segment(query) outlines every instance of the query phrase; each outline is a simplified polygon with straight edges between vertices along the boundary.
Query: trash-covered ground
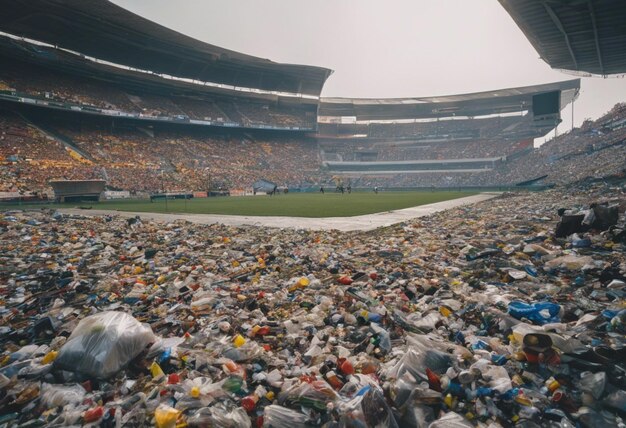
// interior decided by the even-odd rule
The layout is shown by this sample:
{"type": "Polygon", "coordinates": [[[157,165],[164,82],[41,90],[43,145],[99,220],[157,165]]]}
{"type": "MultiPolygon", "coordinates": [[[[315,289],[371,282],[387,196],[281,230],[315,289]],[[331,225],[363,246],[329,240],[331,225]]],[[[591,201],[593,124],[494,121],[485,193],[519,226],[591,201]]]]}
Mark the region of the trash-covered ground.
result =
{"type": "Polygon", "coordinates": [[[180,221],[169,224],[116,217],[67,216],[51,211],[9,212],[0,216],[0,344],[0,426],[56,426],[90,424],[94,426],[225,427],[397,427],[543,426],[562,427],[623,426],[626,413],[625,289],[626,273],[626,233],[623,228],[626,194],[623,188],[600,185],[530,194],[506,194],[496,199],[371,232],[343,233],[196,225],[180,221]],[[618,224],[601,233],[595,229],[589,205],[604,202],[619,212],[618,224]],[[564,238],[554,237],[560,213],[568,233],[564,238]]]}

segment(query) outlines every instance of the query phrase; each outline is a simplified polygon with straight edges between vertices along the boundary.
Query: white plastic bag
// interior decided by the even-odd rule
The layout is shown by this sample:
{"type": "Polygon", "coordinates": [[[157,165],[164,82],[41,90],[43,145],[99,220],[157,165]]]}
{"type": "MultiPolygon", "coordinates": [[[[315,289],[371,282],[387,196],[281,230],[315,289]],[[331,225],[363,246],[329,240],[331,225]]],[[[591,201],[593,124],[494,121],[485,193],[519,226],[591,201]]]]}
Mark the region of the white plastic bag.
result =
{"type": "Polygon", "coordinates": [[[109,311],[93,315],[81,320],[61,350],[54,362],[54,368],[80,373],[95,378],[106,379],[116,374],[150,344],[157,340],[149,326],[141,323],[130,315],[123,312],[109,311]]]}

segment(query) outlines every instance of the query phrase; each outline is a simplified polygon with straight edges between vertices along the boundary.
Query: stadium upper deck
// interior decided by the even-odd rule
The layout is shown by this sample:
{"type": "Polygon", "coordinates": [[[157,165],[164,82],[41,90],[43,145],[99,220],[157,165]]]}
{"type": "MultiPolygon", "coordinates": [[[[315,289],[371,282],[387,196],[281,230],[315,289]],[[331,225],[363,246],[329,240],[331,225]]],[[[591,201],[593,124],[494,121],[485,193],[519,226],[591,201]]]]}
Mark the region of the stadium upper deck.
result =
{"type": "Polygon", "coordinates": [[[560,94],[559,107],[560,111],[577,98],[580,88],[580,78],[561,82],[467,94],[433,97],[384,99],[322,98],[318,114],[320,141],[332,141],[337,139],[364,138],[385,141],[411,140],[432,142],[492,138],[519,140],[544,136],[558,124],[558,114],[547,120],[537,120],[533,113],[535,96],[542,94],[556,92],[560,94]]]}
{"type": "Polygon", "coordinates": [[[225,49],[202,42],[157,24],[104,0],[0,0],[0,31],[46,43],[113,63],[162,74],[237,87],[254,88],[267,91],[319,96],[325,81],[331,73],[330,69],[303,65],[282,64],[225,49]]]}
{"type": "Polygon", "coordinates": [[[17,78],[5,83],[5,89],[31,89],[27,94],[12,94],[11,102],[24,102],[41,107],[62,108],[90,114],[103,114],[120,118],[182,122],[199,125],[314,131],[319,121],[320,135],[362,134],[363,123],[367,124],[366,136],[371,137],[407,138],[416,137],[431,139],[443,135],[447,139],[484,137],[486,125],[491,134],[501,131],[509,138],[529,138],[545,135],[556,123],[532,124],[525,112],[532,110],[533,95],[559,90],[561,108],[577,97],[580,85],[579,80],[461,95],[392,99],[323,98],[320,103],[317,98],[330,70],[317,67],[286,65],[230,51],[189,38],[131,13],[105,0],[56,0],[12,1],[0,0],[0,5],[6,12],[0,18],[0,30],[11,34],[0,37],[0,56],[5,65],[15,59],[24,64],[33,64],[32,72],[59,76],[65,87],[88,88],[76,97],[60,97],[61,106],[49,101],[28,98],[32,93],[59,98],[55,82],[44,82],[38,86],[30,84],[40,79],[20,79],[20,73],[13,73],[17,78]],[[489,121],[480,120],[495,115],[516,117],[496,121],[502,126],[496,130],[489,121]],[[436,125],[385,124],[397,121],[438,121],[436,125]],[[71,79],[93,79],[96,85],[72,84],[71,79]],[[103,86],[120,95],[109,100],[103,86]],[[344,118],[352,119],[352,123],[346,124],[344,118]],[[27,37],[33,40],[22,40],[17,36],[27,37]]]}
{"type": "Polygon", "coordinates": [[[54,61],[50,64],[31,61],[31,57],[4,56],[0,47],[0,100],[16,108],[20,106],[70,111],[74,113],[106,116],[119,120],[131,120],[151,123],[158,122],[170,122],[206,126],[236,127],[254,129],[298,130],[311,131],[315,129],[317,104],[311,100],[301,101],[297,99],[279,97],[273,98],[263,98],[219,95],[199,89],[195,91],[191,88],[181,88],[160,82],[156,79],[142,79],[124,74],[112,73],[105,69],[98,69],[90,74],[87,69],[77,73],[78,67],[67,72],[67,64],[54,61]]]}
{"type": "Polygon", "coordinates": [[[320,122],[333,122],[343,117],[350,117],[358,121],[382,121],[425,118],[460,117],[472,117],[496,114],[515,113],[525,110],[531,110],[533,105],[533,96],[538,94],[555,91],[560,91],[561,97],[560,104],[562,109],[577,97],[580,89],[580,78],[566,81],[537,85],[466,94],[425,97],[377,99],[355,98],[321,98],[319,113],[320,122]]]}

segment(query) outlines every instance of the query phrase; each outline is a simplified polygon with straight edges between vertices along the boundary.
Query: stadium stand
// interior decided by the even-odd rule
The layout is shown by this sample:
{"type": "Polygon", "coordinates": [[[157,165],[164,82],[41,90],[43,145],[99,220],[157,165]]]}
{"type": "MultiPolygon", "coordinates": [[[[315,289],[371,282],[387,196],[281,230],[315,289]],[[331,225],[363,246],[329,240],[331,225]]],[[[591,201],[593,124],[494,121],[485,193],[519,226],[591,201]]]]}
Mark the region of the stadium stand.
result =
{"type": "Polygon", "coordinates": [[[560,122],[558,110],[541,119],[535,115],[536,97],[554,93],[560,110],[578,98],[580,79],[546,84],[460,95],[390,99],[318,98],[330,70],[317,67],[279,64],[202,43],[158,25],[107,2],[92,0],[13,2],[12,7],[0,0],[11,11],[0,18],[0,63],[0,144],[2,191],[49,193],[49,179],[105,179],[109,190],[127,190],[135,194],[169,191],[201,191],[210,189],[215,182],[230,189],[245,189],[261,178],[289,187],[312,187],[331,180],[337,174],[353,180],[353,186],[416,187],[501,186],[537,179],[550,170],[543,183],[558,183],[622,172],[624,165],[625,106],[619,105],[601,118],[551,140],[538,149],[532,147],[533,138],[544,136],[560,122]],[[127,31],[137,43],[110,34],[112,29],[127,31]],[[62,18],[69,27],[61,30],[51,23],[62,18]],[[70,29],[85,37],[66,37],[70,29]]]}
{"type": "Polygon", "coordinates": [[[434,140],[467,139],[514,136],[520,137],[524,131],[530,136],[537,135],[537,130],[528,115],[518,114],[511,116],[501,116],[479,119],[468,119],[458,120],[454,118],[447,120],[440,120],[432,119],[428,121],[418,121],[407,123],[385,123],[353,124],[343,125],[323,123],[319,125],[319,131],[322,136],[335,135],[361,135],[369,138],[384,139],[434,140]]]}
{"type": "Polygon", "coordinates": [[[169,92],[175,93],[176,89],[169,86],[169,82],[162,81],[160,88],[136,88],[124,79],[118,84],[70,74],[48,69],[38,65],[0,56],[0,60],[6,63],[0,70],[0,97],[16,102],[25,102],[29,100],[43,100],[49,103],[56,103],[53,107],[69,109],[85,109],[92,114],[125,115],[149,119],[209,121],[211,125],[229,124],[240,127],[314,130],[316,126],[315,105],[306,103],[298,104],[284,104],[278,101],[248,100],[242,97],[223,97],[207,94],[196,94],[191,97],[164,95],[169,92]]]}
{"type": "Polygon", "coordinates": [[[331,73],[330,69],[303,65],[281,64],[204,43],[162,26],[107,1],[97,0],[0,0],[0,31],[35,40],[115,64],[160,74],[242,88],[253,88],[266,91],[319,96],[325,81],[331,73]]]}
{"type": "MultiPolygon", "coordinates": [[[[265,178],[289,187],[305,188],[329,180],[333,173],[322,166],[321,160],[328,161],[331,155],[325,143],[320,143],[319,151],[314,139],[270,135],[258,136],[247,133],[227,134],[187,128],[152,129],[150,137],[141,127],[111,128],[109,123],[97,118],[76,120],[58,119],[35,120],[38,129],[17,115],[4,112],[0,116],[0,140],[2,191],[49,193],[48,180],[54,178],[77,179],[106,178],[110,189],[144,192],[206,190],[211,180],[220,182],[232,189],[246,189],[258,178],[265,178]],[[49,136],[61,136],[71,143],[65,145],[49,136]]],[[[492,186],[511,185],[547,174],[544,183],[566,183],[583,179],[621,173],[626,166],[626,106],[619,103],[608,113],[595,121],[587,121],[582,127],[558,136],[536,149],[530,148],[530,141],[514,142],[499,141],[449,142],[415,147],[372,142],[360,145],[348,144],[333,153],[335,160],[357,159],[382,160],[399,160],[474,159],[497,154],[522,153],[516,157],[510,154],[505,161],[498,161],[472,172],[458,172],[453,167],[438,173],[429,172],[430,165],[415,173],[361,174],[357,172],[345,175],[353,179],[353,186],[406,187],[427,187],[492,186]]]]}
{"type": "Polygon", "coordinates": [[[20,192],[26,194],[52,194],[48,182],[52,178],[80,179],[99,178],[97,171],[86,161],[76,154],[67,149],[59,142],[49,138],[41,132],[29,125],[22,119],[15,115],[0,111],[0,192],[20,192]]]}
{"type": "Polygon", "coordinates": [[[385,174],[381,175],[382,167],[371,169],[366,176],[349,170],[344,176],[353,178],[360,186],[397,187],[427,187],[498,186],[511,185],[545,176],[540,182],[547,184],[565,184],[589,178],[600,178],[606,176],[623,174],[626,169],[626,104],[617,104],[611,111],[594,121],[588,120],[580,127],[551,139],[538,148],[532,148],[529,140],[508,143],[504,140],[480,141],[473,143],[456,142],[431,144],[428,148],[405,146],[398,144],[357,142],[351,143],[344,142],[343,150],[340,144],[332,142],[331,149],[323,143],[319,143],[325,160],[339,162],[344,160],[357,161],[364,165],[387,157],[391,160],[424,159],[441,159],[440,170],[435,173],[427,171],[431,166],[418,168],[410,174],[398,169],[395,173],[387,168],[385,174]],[[503,154],[505,159],[479,171],[454,171],[459,166],[443,168],[445,159],[473,158],[488,155],[493,153],[503,154]]]}
{"type": "MultiPolygon", "coordinates": [[[[482,178],[506,164],[531,152],[533,139],[544,135],[555,127],[560,120],[558,111],[577,98],[580,80],[571,80],[550,84],[452,96],[396,99],[322,99],[320,106],[319,140],[325,167],[332,173],[346,175],[362,174],[366,175],[447,174],[470,174],[470,178],[478,174],[482,178]],[[553,94],[557,101],[555,110],[539,119],[535,114],[542,94],[553,94]]],[[[442,185],[436,177],[427,184],[438,186],[442,185]]],[[[402,177],[401,184],[412,180],[402,177]]],[[[424,182],[423,177],[414,181],[424,182]]]]}
{"type": "Polygon", "coordinates": [[[498,175],[494,176],[493,180],[511,183],[519,182],[541,176],[547,172],[549,176],[543,181],[558,184],[565,184],[581,180],[588,177],[597,178],[621,173],[626,167],[626,104],[617,104],[611,111],[594,121],[587,121],[580,127],[550,140],[527,156],[515,160],[508,165],[508,170],[498,171],[498,175]]]}
{"type": "Polygon", "coordinates": [[[522,111],[532,109],[533,103],[533,96],[548,92],[559,91],[561,95],[561,109],[578,97],[580,85],[580,78],[566,81],[530,86],[504,89],[474,93],[443,96],[385,99],[347,98],[321,98],[319,114],[321,123],[337,123],[338,118],[352,118],[358,122],[369,121],[391,121],[421,119],[429,118],[436,119],[458,117],[477,118],[488,115],[518,114],[522,111]]]}
{"type": "Polygon", "coordinates": [[[247,189],[257,178],[264,177],[288,187],[309,186],[319,181],[319,164],[317,147],[314,140],[310,141],[277,135],[260,137],[247,134],[229,135],[202,130],[154,130],[152,137],[138,128],[109,129],[106,123],[98,119],[75,121],[49,117],[44,121],[34,120],[39,125],[36,129],[19,116],[5,112],[0,112],[0,151],[3,163],[1,167],[4,191],[50,192],[47,182],[51,179],[74,179],[105,178],[110,189],[142,192],[207,190],[211,180],[218,180],[233,189],[247,189]],[[68,149],[60,142],[61,138],[77,150],[68,149]]]}
{"type": "Polygon", "coordinates": [[[422,160],[437,160],[467,158],[479,158],[500,157],[510,155],[526,149],[532,144],[531,139],[517,142],[503,139],[485,140],[478,140],[427,143],[421,142],[407,142],[385,143],[364,141],[360,142],[353,142],[321,144],[321,148],[324,152],[324,160],[335,161],[399,161],[422,160]]]}

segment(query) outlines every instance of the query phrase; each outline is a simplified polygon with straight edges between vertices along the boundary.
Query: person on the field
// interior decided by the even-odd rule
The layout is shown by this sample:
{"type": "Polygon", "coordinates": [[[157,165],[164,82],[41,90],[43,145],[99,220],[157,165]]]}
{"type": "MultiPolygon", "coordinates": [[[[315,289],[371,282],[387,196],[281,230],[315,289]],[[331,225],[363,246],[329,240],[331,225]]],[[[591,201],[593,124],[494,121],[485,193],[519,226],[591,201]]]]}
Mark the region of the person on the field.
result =
{"type": "Polygon", "coordinates": [[[320,188],[320,193],[324,194],[324,188],[322,185],[320,188]]]}
{"type": "Polygon", "coordinates": [[[375,194],[378,194],[378,187],[376,186],[375,185],[374,190],[375,194]]]}

